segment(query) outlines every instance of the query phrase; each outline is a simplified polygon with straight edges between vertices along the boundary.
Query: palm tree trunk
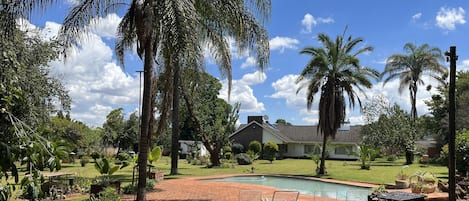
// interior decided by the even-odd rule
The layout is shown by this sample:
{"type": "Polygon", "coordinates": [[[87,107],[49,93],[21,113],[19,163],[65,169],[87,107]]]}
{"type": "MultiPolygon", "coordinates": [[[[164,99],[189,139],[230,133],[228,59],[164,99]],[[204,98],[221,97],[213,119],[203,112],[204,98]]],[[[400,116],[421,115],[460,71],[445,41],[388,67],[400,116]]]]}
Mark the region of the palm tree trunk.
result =
{"type": "Polygon", "coordinates": [[[322,148],[321,161],[319,170],[318,174],[320,175],[324,175],[326,173],[325,168],[325,164],[326,150],[326,146],[328,134],[327,136],[326,133],[323,133],[323,143],[322,148]]]}
{"type": "Polygon", "coordinates": [[[171,62],[171,65],[174,65],[173,84],[173,98],[172,125],[172,130],[171,163],[171,170],[169,174],[174,175],[178,174],[178,163],[179,141],[178,143],[179,137],[179,109],[180,97],[179,99],[180,87],[179,82],[181,74],[179,65],[171,62]]]}
{"type": "Polygon", "coordinates": [[[411,117],[413,121],[415,121],[417,117],[416,100],[417,88],[417,84],[415,81],[413,85],[412,83],[409,88],[410,93],[411,105],[411,117]]]}
{"type": "Polygon", "coordinates": [[[138,180],[137,199],[135,200],[142,201],[146,200],[145,192],[147,172],[146,171],[148,157],[149,137],[149,127],[151,115],[152,110],[151,105],[152,80],[153,74],[153,56],[152,52],[153,48],[153,44],[150,42],[145,43],[144,69],[144,78],[143,95],[142,104],[141,131],[139,144],[138,163],[138,180]]]}

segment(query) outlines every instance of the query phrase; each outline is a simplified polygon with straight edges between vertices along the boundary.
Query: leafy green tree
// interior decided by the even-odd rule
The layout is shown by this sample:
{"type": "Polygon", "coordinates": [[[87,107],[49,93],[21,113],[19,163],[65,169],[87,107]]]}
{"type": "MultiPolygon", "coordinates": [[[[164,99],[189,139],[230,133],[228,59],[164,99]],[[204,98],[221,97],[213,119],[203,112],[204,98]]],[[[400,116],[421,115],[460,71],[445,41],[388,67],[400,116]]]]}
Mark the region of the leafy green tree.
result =
{"type": "MultiPolygon", "coordinates": [[[[38,130],[43,124],[48,122],[50,113],[58,109],[69,110],[70,98],[59,81],[49,75],[48,63],[57,57],[56,49],[58,44],[54,41],[43,41],[39,36],[32,34],[27,34],[16,27],[15,18],[31,11],[23,11],[24,7],[31,8],[39,2],[23,7],[16,7],[11,5],[21,6],[26,2],[21,1],[17,4],[5,3],[0,4],[0,22],[1,26],[0,33],[0,64],[1,68],[0,79],[0,156],[0,178],[13,176],[18,183],[18,175],[17,162],[23,162],[29,164],[27,168],[30,173],[29,179],[35,180],[31,173],[47,167],[54,169],[58,166],[53,145],[40,135],[38,130]],[[8,27],[2,25],[10,24],[8,27]]],[[[0,191],[1,197],[10,197],[10,188],[2,186],[0,191]]]]}
{"type": "MultiPolygon", "coordinates": [[[[372,148],[390,148],[390,152],[397,148],[397,151],[405,152],[406,151],[413,150],[415,144],[415,140],[419,139],[421,137],[416,129],[415,123],[410,116],[397,105],[394,105],[389,111],[389,113],[383,114],[379,117],[378,121],[363,126],[361,133],[363,137],[363,143],[368,146],[372,148]]],[[[412,164],[413,159],[412,156],[406,155],[406,164],[412,164]]]]}
{"type": "Polygon", "coordinates": [[[361,107],[361,102],[360,97],[355,90],[363,92],[363,87],[371,89],[372,85],[370,78],[375,79],[378,77],[378,72],[370,68],[366,67],[360,65],[358,57],[359,54],[368,52],[374,49],[370,46],[364,46],[353,52],[356,46],[363,42],[363,38],[358,38],[354,39],[350,36],[345,39],[345,34],[337,36],[336,40],[331,40],[331,38],[323,33],[318,35],[318,40],[324,47],[308,47],[301,50],[300,54],[306,54],[312,57],[307,64],[296,81],[302,84],[297,92],[305,88],[307,89],[307,107],[310,111],[314,99],[314,95],[320,91],[319,108],[319,124],[318,129],[323,135],[323,144],[321,162],[319,174],[325,174],[325,160],[327,139],[330,137],[334,138],[338,129],[344,121],[346,114],[346,104],[345,95],[347,94],[349,106],[353,109],[356,99],[361,107]]]}
{"type": "Polygon", "coordinates": [[[124,121],[123,108],[119,108],[112,110],[106,117],[106,121],[103,125],[104,133],[102,137],[102,143],[107,146],[111,145],[115,147],[119,147],[120,142],[118,136],[123,135],[124,131],[125,122],[124,121]]]}
{"type": "MultiPolygon", "coordinates": [[[[469,162],[469,131],[465,130],[457,133],[455,141],[456,151],[456,168],[459,174],[467,176],[469,172],[469,168],[467,165],[469,162]]],[[[446,144],[443,148],[440,155],[440,160],[443,162],[441,163],[447,165],[448,163],[448,144],[446,144]]]]}
{"type": "Polygon", "coordinates": [[[278,146],[275,142],[269,141],[264,144],[263,152],[264,154],[264,158],[272,163],[276,158],[277,154],[279,150],[278,146]]]}
{"type": "Polygon", "coordinates": [[[182,92],[187,113],[185,122],[189,124],[188,127],[192,127],[192,129],[187,129],[193,131],[195,135],[195,139],[200,139],[210,154],[210,161],[213,166],[220,166],[221,152],[222,148],[229,142],[229,135],[235,131],[235,124],[238,118],[239,106],[241,105],[237,104],[233,107],[224,100],[217,97],[222,87],[220,81],[207,73],[199,73],[195,71],[186,71],[185,74],[184,80],[189,82],[184,82],[183,88],[182,92]]]}
{"type": "Polygon", "coordinates": [[[118,136],[119,145],[120,149],[128,150],[132,150],[134,146],[134,145],[138,143],[139,133],[139,117],[138,117],[136,112],[130,114],[129,119],[124,122],[124,128],[122,134],[118,136]]]}
{"type": "Polygon", "coordinates": [[[101,147],[101,137],[98,132],[95,131],[99,128],[93,129],[89,128],[87,125],[80,121],[72,120],[68,117],[64,116],[59,112],[56,117],[51,117],[49,123],[42,126],[39,131],[41,135],[50,141],[56,142],[60,142],[64,146],[68,147],[68,150],[72,151],[80,155],[80,156],[86,153],[90,150],[95,150],[99,147],[101,147]]]}
{"type": "Polygon", "coordinates": [[[267,18],[270,12],[270,0],[246,1],[248,5],[242,0],[231,1],[227,3],[223,1],[174,1],[170,0],[156,1],[146,0],[140,1],[134,0],[127,4],[123,4],[119,1],[97,1],[82,1],[75,7],[71,11],[63,24],[61,37],[64,41],[65,46],[75,43],[88,24],[98,15],[103,15],[120,5],[129,5],[128,10],[124,15],[118,29],[118,40],[116,46],[116,51],[119,58],[123,63],[125,50],[132,50],[137,43],[137,53],[144,61],[144,78],[141,133],[139,145],[139,175],[137,200],[145,200],[145,176],[152,106],[151,95],[153,86],[152,79],[154,72],[155,61],[159,60],[157,67],[162,72],[166,71],[171,79],[173,87],[165,89],[172,91],[171,95],[173,104],[172,127],[173,143],[172,150],[171,174],[178,174],[176,148],[179,132],[179,82],[181,74],[181,69],[190,68],[200,69],[204,56],[202,48],[209,44],[210,51],[219,65],[223,75],[227,75],[231,90],[231,58],[228,37],[233,37],[241,53],[251,49],[256,54],[259,67],[263,68],[267,65],[269,56],[268,45],[268,36],[264,28],[257,21],[256,17],[267,18]],[[253,12],[260,14],[255,16],[253,12]]]}
{"type": "MultiPolygon", "coordinates": [[[[425,102],[428,107],[429,107],[430,115],[427,115],[420,118],[419,121],[420,128],[424,130],[425,133],[434,135],[441,146],[448,143],[448,138],[447,140],[448,132],[448,85],[444,85],[437,88],[438,93],[431,96],[431,100],[425,102]]],[[[469,104],[468,106],[469,98],[469,71],[457,71],[456,92],[456,128],[459,132],[465,129],[469,129],[469,104]]]]}
{"type": "Polygon", "coordinates": [[[417,94],[419,85],[424,85],[425,83],[422,78],[425,74],[443,84],[444,83],[448,73],[447,69],[438,62],[444,59],[440,49],[436,47],[432,47],[427,44],[425,44],[418,46],[412,43],[408,43],[404,45],[404,49],[408,55],[402,54],[394,54],[387,59],[386,65],[384,71],[380,74],[381,78],[387,75],[388,76],[383,82],[384,85],[391,80],[398,78],[400,82],[399,89],[400,94],[405,88],[409,89],[411,105],[411,116],[414,121],[418,117],[417,113],[416,104],[417,94]]]}
{"type": "MultiPolygon", "coordinates": [[[[2,47],[2,54],[0,54],[0,66],[2,66],[2,72],[0,75],[0,109],[8,111],[36,130],[41,125],[49,120],[50,113],[61,108],[56,108],[55,105],[59,105],[65,110],[69,110],[70,99],[66,91],[59,80],[49,75],[50,70],[47,63],[57,58],[57,53],[56,49],[58,44],[54,41],[44,41],[38,36],[33,34],[29,35],[19,29],[15,29],[13,34],[7,38],[4,37],[0,39],[0,47],[2,47]]],[[[0,132],[7,131],[11,124],[8,124],[4,114],[0,119],[0,132]]],[[[0,32],[6,31],[1,28],[0,32]]]]}
{"type": "Polygon", "coordinates": [[[281,119],[277,119],[275,123],[277,124],[284,125],[293,125],[291,123],[286,121],[287,120],[281,119]]]}

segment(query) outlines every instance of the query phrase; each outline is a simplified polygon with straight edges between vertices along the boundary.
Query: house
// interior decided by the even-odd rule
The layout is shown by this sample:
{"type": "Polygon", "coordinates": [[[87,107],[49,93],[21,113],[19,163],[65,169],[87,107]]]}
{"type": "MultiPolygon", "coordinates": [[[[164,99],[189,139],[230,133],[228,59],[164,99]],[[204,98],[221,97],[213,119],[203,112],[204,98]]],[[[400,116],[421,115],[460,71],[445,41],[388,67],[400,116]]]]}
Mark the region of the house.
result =
{"type": "Polygon", "coordinates": [[[202,142],[198,141],[186,140],[179,140],[180,146],[180,153],[182,157],[180,158],[185,158],[185,156],[191,154],[195,154],[198,156],[206,156],[209,154],[208,151],[202,142]]]}
{"type": "MultiPolygon", "coordinates": [[[[293,157],[297,158],[302,157],[306,157],[310,153],[320,154],[323,140],[323,135],[317,130],[317,126],[278,125],[276,124],[271,124],[261,116],[248,116],[248,123],[242,125],[229,137],[232,142],[242,144],[246,149],[250,142],[255,140],[260,142],[263,144],[269,141],[273,141],[279,145],[279,158],[289,157],[293,157]]],[[[329,159],[340,159],[351,160],[358,159],[358,157],[350,155],[357,150],[356,144],[361,142],[360,130],[362,126],[351,126],[348,124],[344,124],[337,132],[335,139],[329,139],[327,147],[329,159]]]]}

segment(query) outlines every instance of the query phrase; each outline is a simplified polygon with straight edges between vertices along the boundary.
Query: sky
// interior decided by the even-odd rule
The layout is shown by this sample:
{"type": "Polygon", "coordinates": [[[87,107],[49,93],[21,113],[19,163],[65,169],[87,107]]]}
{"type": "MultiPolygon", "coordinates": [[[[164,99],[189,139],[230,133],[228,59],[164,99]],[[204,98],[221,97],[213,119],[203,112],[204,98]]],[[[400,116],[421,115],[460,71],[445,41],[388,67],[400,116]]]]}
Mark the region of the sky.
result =
{"type": "MultiPolygon", "coordinates": [[[[298,53],[305,47],[321,47],[316,38],[319,33],[325,33],[333,38],[345,32],[355,38],[361,37],[365,41],[360,45],[368,45],[374,47],[373,51],[359,56],[361,65],[373,68],[382,73],[387,58],[393,54],[405,54],[403,47],[409,42],[419,45],[426,43],[445,51],[455,44],[459,58],[457,64],[457,70],[469,70],[469,27],[466,14],[469,10],[469,1],[446,0],[436,1],[408,0],[388,0],[384,1],[368,0],[345,1],[341,0],[272,0],[271,18],[264,25],[269,34],[270,52],[270,62],[268,67],[261,72],[256,65],[256,59],[248,54],[238,55],[234,46],[232,49],[233,87],[229,101],[233,104],[237,101],[241,103],[239,123],[246,123],[248,116],[268,116],[271,123],[280,118],[295,125],[316,125],[318,121],[317,107],[319,98],[315,98],[311,110],[307,110],[305,90],[297,92],[299,85],[295,84],[296,79],[311,57],[298,53]]],[[[127,52],[125,66],[117,62],[114,47],[115,31],[122,14],[112,13],[106,16],[98,18],[96,23],[90,26],[91,33],[77,48],[71,51],[66,61],[58,60],[50,62],[52,75],[61,79],[72,99],[71,117],[92,126],[102,126],[108,113],[112,110],[120,107],[124,108],[125,115],[138,111],[139,103],[140,76],[136,71],[143,69],[142,62],[135,52],[127,52]]],[[[56,36],[65,16],[76,0],[66,0],[51,7],[44,12],[37,12],[29,19],[23,20],[23,27],[28,30],[35,29],[46,39],[56,36]]],[[[397,103],[405,110],[410,111],[409,91],[405,90],[399,95],[398,90],[398,79],[383,85],[382,81],[373,81],[374,87],[366,90],[360,97],[364,104],[373,97],[380,95],[385,96],[391,104],[397,103]]],[[[417,111],[420,116],[429,112],[424,102],[434,94],[437,83],[424,76],[425,85],[420,87],[417,97],[417,111]],[[425,91],[426,85],[434,86],[431,91],[425,91]]],[[[223,88],[219,96],[228,101],[227,80],[221,76],[211,58],[207,56],[206,68],[208,72],[219,79],[223,84],[223,88]]],[[[347,109],[347,120],[354,125],[364,123],[359,107],[347,109]]],[[[444,66],[449,67],[449,63],[441,61],[444,66]]]]}

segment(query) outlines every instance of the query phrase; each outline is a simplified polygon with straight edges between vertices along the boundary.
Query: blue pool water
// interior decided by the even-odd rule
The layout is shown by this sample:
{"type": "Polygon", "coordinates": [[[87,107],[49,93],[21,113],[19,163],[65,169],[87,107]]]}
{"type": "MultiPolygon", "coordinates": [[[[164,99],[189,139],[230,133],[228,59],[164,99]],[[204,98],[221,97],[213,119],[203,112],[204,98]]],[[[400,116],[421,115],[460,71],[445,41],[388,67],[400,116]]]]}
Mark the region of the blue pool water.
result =
{"type": "Polygon", "coordinates": [[[338,199],[342,200],[346,200],[363,201],[367,200],[367,195],[371,192],[371,188],[362,187],[349,185],[325,182],[316,180],[312,180],[296,178],[285,177],[271,176],[237,176],[235,177],[229,177],[217,179],[210,179],[207,181],[227,182],[231,182],[253,184],[276,187],[277,188],[285,190],[291,190],[298,191],[302,194],[307,194],[320,197],[325,197],[338,199]]]}

